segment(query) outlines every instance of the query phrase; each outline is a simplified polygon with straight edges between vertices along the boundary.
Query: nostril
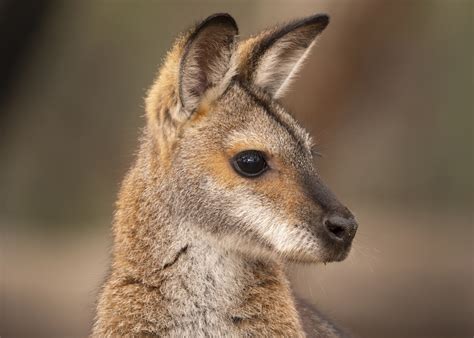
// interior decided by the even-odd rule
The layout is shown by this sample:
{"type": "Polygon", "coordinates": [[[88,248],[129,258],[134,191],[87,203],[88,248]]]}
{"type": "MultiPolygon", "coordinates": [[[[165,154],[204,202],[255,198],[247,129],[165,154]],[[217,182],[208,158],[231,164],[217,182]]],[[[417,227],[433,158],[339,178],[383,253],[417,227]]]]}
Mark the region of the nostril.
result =
{"type": "Polygon", "coordinates": [[[346,230],[346,228],[340,225],[329,222],[331,221],[326,221],[326,227],[328,231],[336,237],[341,239],[344,237],[346,230]]]}
{"type": "Polygon", "coordinates": [[[339,216],[334,215],[327,218],[324,222],[326,229],[331,237],[339,240],[344,239],[344,240],[353,238],[357,229],[357,224],[353,218],[347,218],[339,216]]]}

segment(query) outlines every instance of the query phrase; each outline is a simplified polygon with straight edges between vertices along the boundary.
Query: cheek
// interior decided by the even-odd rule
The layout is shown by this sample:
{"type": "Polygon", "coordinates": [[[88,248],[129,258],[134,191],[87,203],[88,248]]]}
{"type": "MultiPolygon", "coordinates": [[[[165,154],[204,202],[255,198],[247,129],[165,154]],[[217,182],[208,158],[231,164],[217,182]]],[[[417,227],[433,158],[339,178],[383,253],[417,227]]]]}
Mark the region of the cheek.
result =
{"type": "Polygon", "coordinates": [[[306,214],[308,209],[314,208],[310,200],[306,197],[296,179],[293,171],[282,169],[278,170],[274,169],[267,172],[261,177],[253,179],[249,179],[243,178],[235,172],[229,160],[230,156],[222,151],[214,151],[198,156],[199,168],[202,169],[204,176],[212,180],[217,189],[221,189],[229,191],[235,190],[239,188],[244,188],[248,192],[252,192],[255,198],[262,197],[264,198],[259,200],[263,202],[268,209],[274,209],[285,216],[290,222],[298,222],[299,214],[306,214]]]}
{"type": "Polygon", "coordinates": [[[199,157],[199,168],[202,168],[204,176],[211,179],[224,189],[231,189],[242,185],[242,178],[237,175],[234,170],[227,155],[220,151],[212,151],[214,152],[209,152],[199,157]]]}
{"type": "Polygon", "coordinates": [[[295,224],[299,222],[299,215],[302,208],[306,208],[307,200],[299,188],[298,184],[290,177],[280,172],[271,172],[256,188],[257,193],[265,197],[276,210],[283,214],[290,224],[295,224]]]}

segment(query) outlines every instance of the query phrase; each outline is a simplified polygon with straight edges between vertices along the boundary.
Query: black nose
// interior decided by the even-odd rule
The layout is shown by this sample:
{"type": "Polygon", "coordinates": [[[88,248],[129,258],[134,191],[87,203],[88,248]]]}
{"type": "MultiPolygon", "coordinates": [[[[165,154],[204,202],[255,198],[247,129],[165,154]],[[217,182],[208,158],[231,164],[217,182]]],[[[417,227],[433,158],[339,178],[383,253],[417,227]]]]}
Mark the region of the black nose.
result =
{"type": "Polygon", "coordinates": [[[355,235],[358,225],[354,218],[347,218],[335,215],[327,218],[324,222],[325,227],[331,238],[338,240],[352,240],[355,235]]]}

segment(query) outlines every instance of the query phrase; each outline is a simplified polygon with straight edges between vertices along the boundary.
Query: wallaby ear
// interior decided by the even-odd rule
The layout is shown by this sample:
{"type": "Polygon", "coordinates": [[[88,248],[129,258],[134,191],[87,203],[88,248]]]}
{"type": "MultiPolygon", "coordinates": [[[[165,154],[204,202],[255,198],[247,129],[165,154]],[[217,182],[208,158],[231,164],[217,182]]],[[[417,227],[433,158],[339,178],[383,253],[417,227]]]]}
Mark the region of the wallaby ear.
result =
{"type": "Polygon", "coordinates": [[[220,84],[224,77],[230,66],[230,60],[235,48],[235,42],[238,32],[238,28],[234,19],[228,14],[214,14],[207,18],[197,26],[186,42],[180,63],[179,78],[179,96],[182,107],[187,114],[191,114],[199,105],[201,99],[207,90],[220,84]]]}
{"type": "Polygon", "coordinates": [[[275,98],[281,97],[307,56],[310,49],[319,34],[325,29],[329,22],[329,17],[324,14],[318,14],[303,19],[297,20],[285,25],[279,26],[274,29],[268,30],[244,42],[239,50],[241,59],[239,66],[239,71],[244,78],[267,92],[275,98]]]}

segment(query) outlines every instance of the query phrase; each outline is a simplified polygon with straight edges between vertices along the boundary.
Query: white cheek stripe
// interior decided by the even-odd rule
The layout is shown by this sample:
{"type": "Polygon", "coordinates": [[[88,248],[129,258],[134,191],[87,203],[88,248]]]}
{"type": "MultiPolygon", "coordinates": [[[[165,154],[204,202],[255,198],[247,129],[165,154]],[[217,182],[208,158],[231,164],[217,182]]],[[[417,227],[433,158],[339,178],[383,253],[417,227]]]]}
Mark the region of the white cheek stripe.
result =
{"type": "Polygon", "coordinates": [[[306,234],[304,230],[298,229],[291,225],[277,212],[266,206],[258,199],[246,194],[242,191],[234,195],[240,196],[235,201],[236,206],[231,211],[231,215],[239,219],[249,227],[256,231],[282,253],[288,253],[292,251],[299,251],[310,245],[308,238],[309,234],[306,234]]]}
{"type": "Polygon", "coordinates": [[[287,255],[308,250],[314,251],[316,244],[310,233],[289,223],[288,218],[277,209],[277,206],[272,205],[270,201],[266,202],[244,187],[240,187],[230,190],[224,188],[211,177],[207,177],[203,187],[211,193],[220,195],[224,201],[229,202],[228,215],[239,220],[240,226],[244,226],[248,229],[242,229],[245,231],[251,230],[256,232],[275,247],[276,251],[283,255],[287,255]]]}

